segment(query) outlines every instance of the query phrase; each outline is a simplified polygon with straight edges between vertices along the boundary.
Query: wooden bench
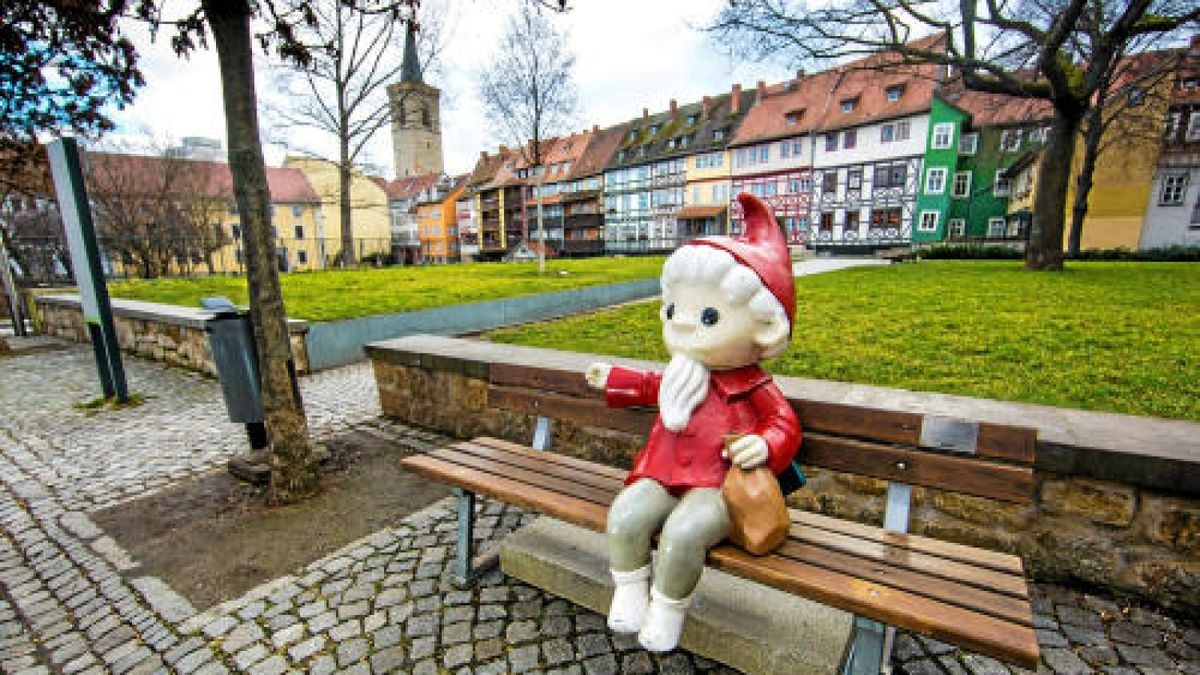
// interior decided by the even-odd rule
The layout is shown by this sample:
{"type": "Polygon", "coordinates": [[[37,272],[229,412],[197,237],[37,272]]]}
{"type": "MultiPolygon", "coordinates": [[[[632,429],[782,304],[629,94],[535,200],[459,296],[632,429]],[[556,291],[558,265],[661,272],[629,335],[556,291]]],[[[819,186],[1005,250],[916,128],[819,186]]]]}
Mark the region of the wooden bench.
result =
{"type": "Polygon", "coordinates": [[[894,247],[877,252],[878,257],[891,263],[904,262],[912,260],[914,255],[913,251],[908,247],[894,247]]]}
{"type": "MultiPolygon", "coordinates": [[[[1031,502],[1036,431],[1026,428],[796,399],[790,399],[803,424],[802,464],[889,481],[884,528],[876,527],[793,509],[790,538],[774,554],[756,558],[728,544],[713,549],[708,557],[711,567],[855,613],[857,629],[845,672],[858,674],[877,673],[886,663],[895,626],[1034,670],[1040,657],[1021,559],[1011,555],[907,534],[912,485],[1020,504],[1031,502]]],[[[608,409],[601,394],[588,388],[581,373],[556,368],[492,363],[488,370],[487,405],[536,415],[532,448],[488,436],[455,443],[401,461],[406,469],[456,487],[459,497],[459,533],[455,575],[466,584],[473,578],[472,523],[475,493],[602,532],[608,508],[627,474],[624,470],[551,452],[552,418],[582,425],[645,435],[653,422],[653,409],[608,409]]]]}

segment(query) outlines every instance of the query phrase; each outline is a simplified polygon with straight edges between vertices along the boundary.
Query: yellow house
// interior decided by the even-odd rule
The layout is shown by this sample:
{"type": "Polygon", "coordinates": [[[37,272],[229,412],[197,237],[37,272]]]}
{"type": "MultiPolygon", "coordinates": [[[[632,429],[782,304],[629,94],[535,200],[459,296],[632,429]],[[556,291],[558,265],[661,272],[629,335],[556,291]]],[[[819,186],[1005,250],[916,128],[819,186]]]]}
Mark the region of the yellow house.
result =
{"type": "Polygon", "coordinates": [[[686,184],[684,194],[684,207],[676,214],[685,237],[710,234],[728,234],[730,225],[731,155],[727,150],[715,150],[686,157],[685,166],[686,184]]]}
{"type": "Polygon", "coordinates": [[[419,203],[417,207],[417,226],[422,256],[426,262],[443,263],[456,261],[459,257],[456,203],[463,193],[466,182],[466,174],[452,178],[447,184],[438,188],[435,199],[419,203]]]}
{"type": "MultiPolygon", "coordinates": [[[[1093,176],[1093,184],[1088,194],[1088,211],[1083,223],[1081,249],[1138,248],[1146,222],[1147,208],[1161,148],[1162,122],[1166,117],[1174,77],[1155,75],[1163,71],[1164,60],[1176,58],[1173,52],[1153,52],[1129,58],[1121,82],[1117,83],[1103,114],[1107,122],[1093,176]]],[[[1032,213],[1041,155],[1013,173],[1013,194],[1008,207],[1009,214],[1032,213]]],[[[1084,139],[1081,132],[1076,142],[1070,173],[1064,218],[1064,250],[1067,246],[1078,178],[1085,154],[1084,139]]]]}
{"type": "MultiPolygon", "coordinates": [[[[358,169],[352,169],[350,190],[351,224],[356,247],[355,258],[361,260],[376,255],[389,255],[391,250],[391,228],[387,193],[383,187],[358,169]]],[[[300,170],[315,191],[320,203],[320,214],[317,220],[317,237],[325,246],[324,256],[330,265],[335,264],[341,248],[340,223],[340,188],[337,164],[331,161],[317,158],[290,156],[284,160],[284,167],[300,170]]]]}

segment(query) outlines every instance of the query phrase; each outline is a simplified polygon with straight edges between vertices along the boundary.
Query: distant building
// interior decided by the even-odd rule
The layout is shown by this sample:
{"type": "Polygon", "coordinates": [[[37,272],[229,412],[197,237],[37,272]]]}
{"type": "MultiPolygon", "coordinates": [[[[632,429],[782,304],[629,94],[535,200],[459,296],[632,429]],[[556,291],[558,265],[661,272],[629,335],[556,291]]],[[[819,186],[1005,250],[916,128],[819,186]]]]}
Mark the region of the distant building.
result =
{"type": "Polygon", "coordinates": [[[431,199],[437,185],[446,180],[446,175],[439,173],[429,173],[398,178],[385,184],[385,189],[388,199],[388,204],[393,260],[401,264],[415,264],[422,261],[422,245],[418,224],[418,205],[421,201],[431,199]]]}
{"type": "Polygon", "coordinates": [[[740,96],[740,86],[734,85],[732,92],[682,106],[671,100],[669,110],[652,115],[644,108],[642,118],[633,120],[624,125],[624,136],[604,175],[605,205],[605,252],[651,252],[672,250],[695,234],[702,233],[703,222],[680,225],[679,214],[685,207],[685,193],[688,183],[687,165],[689,156],[724,151],[739,122],[752,103],[750,97],[740,96]]]}
{"type": "Polygon", "coordinates": [[[465,187],[467,175],[463,174],[452,178],[444,177],[434,185],[426,197],[417,202],[417,224],[422,260],[428,263],[440,263],[457,262],[459,258],[459,242],[457,230],[456,204],[465,187]]]}
{"type": "Polygon", "coordinates": [[[1163,148],[1157,164],[1148,200],[1146,220],[1138,246],[1144,249],[1171,246],[1200,246],[1200,36],[1195,36],[1174,79],[1164,135],[1163,148]]]}
{"type": "Polygon", "coordinates": [[[408,22],[406,32],[404,53],[400,81],[387,86],[391,115],[392,139],[396,177],[434,173],[443,173],[444,167],[440,121],[440,90],[424,82],[416,50],[415,29],[413,22],[408,22]]]}
{"type": "Polygon", "coordinates": [[[193,137],[182,137],[180,145],[169,148],[166,152],[166,156],[174,158],[227,162],[227,154],[219,139],[204,137],[193,137]]]}
{"type": "MultiPolygon", "coordinates": [[[[466,261],[475,260],[480,254],[483,237],[482,229],[483,215],[483,206],[481,202],[481,196],[493,179],[503,160],[500,155],[490,155],[486,152],[481,152],[480,157],[475,166],[464,182],[464,189],[456,202],[456,216],[459,239],[459,251],[460,259],[466,261]]],[[[493,246],[489,244],[489,248],[499,248],[498,242],[493,246]]]]}
{"type": "MultiPolygon", "coordinates": [[[[352,169],[350,195],[351,226],[355,249],[353,258],[358,261],[375,256],[390,256],[392,242],[387,193],[377,182],[357,169],[352,169]]],[[[334,161],[316,158],[292,156],[285,158],[284,167],[301,170],[320,200],[320,213],[317,220],[317,237],[321,247],[322,267],[337,265],[342,247],[340,207],[340,183],[338,167],[334,161]]]]}

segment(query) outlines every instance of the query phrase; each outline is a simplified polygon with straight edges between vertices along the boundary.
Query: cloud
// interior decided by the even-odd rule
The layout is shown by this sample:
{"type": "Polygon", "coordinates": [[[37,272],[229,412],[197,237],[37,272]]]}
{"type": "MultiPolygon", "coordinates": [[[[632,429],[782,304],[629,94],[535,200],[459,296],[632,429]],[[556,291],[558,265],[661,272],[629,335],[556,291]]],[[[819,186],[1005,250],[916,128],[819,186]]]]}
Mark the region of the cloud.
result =
{"type": "MultiPolygon", "coordinates": [[[[695,29],[718,12],[723,0],[656,2],[645,0],[572,0],[573,10],[553,18],[566,29],[577,60],[576,78],[581,98],[576,129],[616,124],[639,116],[644,106],[653,112],[666,109],[672,97],[682,104],[724,91],[738,79],[750,87],[757,78],[776,82],[790,75],[779,66],[734,64],[711,38],[695,29]]],[[[162,34],[154,44],[143,26],[130,26],[127,31],[139,50],[147,83],[131,106],[114,114],[121,135],[133,139],[149,130],[157,139],[208,136],[224,140],[225,132],[219,72],[215,51],[199,50],[186,60],[174,55],[162,34]]],[[[469,171],[482,151],[496,148],[498,140],[487,128],[476,92],[476,73],[497,45],[507,16],[521,0],[441,0],[449,4],[448,37],[441,70],[430,83],[442,89],[442,128],[446,170],[451,173],[469,171]]],[[[336,147],[331,140],[313,132],[290,132],[293,144],[331,156],[336,147]]],[[[385,132],[370,146],[367,160],[391,168],[390,136],[385,132]]],[[[270,92],[271,78],[264,76],[269,57],[256,49],[257,85],[262,99],[270,92]]],[[[268,163],[282,160],[283,148],[268,147],[268,163]]],[[[279,136],[264,127],[263,138],[279,136]]],[[[268,121],[260,114],[260,124],[268,121]]]]}

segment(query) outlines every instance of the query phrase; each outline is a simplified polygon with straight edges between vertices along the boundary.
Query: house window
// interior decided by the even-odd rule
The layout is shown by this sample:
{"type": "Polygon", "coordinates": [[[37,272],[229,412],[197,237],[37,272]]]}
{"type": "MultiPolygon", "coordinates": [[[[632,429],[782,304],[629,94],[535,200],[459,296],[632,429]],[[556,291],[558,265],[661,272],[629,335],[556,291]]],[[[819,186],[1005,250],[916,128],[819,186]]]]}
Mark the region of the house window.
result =
{"type": "Polygon", "coordinates": [[[896,164],[888,165],[880,165],[875,168],[873,185],[875,189],[898,187],[903,187],[906,179],[906,168],[904,164],[896,164]]]}
{"type": "Polygon", "coordinates": [[[905,88],[904,85],[893,85],[886,88],[885,92],[887,102],[895,102],[899,100],[903,93],[905,88]]]}
{"type": "Polygon", "coordinates": [[[949,220],[949,235],[952,237],[965,237],[965,220],[961,218],[953,218],[949,220]]]}
{"type": "Polygon", "coordinates": [[[940,215],[939,211],[921,211],[918,229],[923,232],[936,232],[938,228],[938,223],[940,215]]]}
{"type": "Polygon", "coordinates": [[[857,130],[852,129],[844,132],[843,137],[843,147],[846,149],[851,149],[856,147],[857,130]]]}
{"type": "Polygon", "coordinates": [[[1132,107],[1140,106],[1144,103],[1146,95],[1145,89],[1140,87],[1133,87],[1129,90],[1128,99],[1128,105],[1132,107]]]}
{"type": "Polygon", "coordinates": [[[769,162],[769,153],[770,145],[764,145],[759,148],[759,163],[765,163],[769,162]]]}
{"type": "Polygon", "coordinates": [[[227,208],[228,214],[233,215],[237,214],[238,212],[236,203],[230,203],[227,208]]]}
{"type": "Polygon", "coordinates": [[[906,120],[904,121],[896,122],[896,136],[895,140],[898,141],[908,140],[910,136],[910,122],[906,120]]]}
{"type": "Polygon", "coordinates": [[[292,205],[292,213],[294,217],[301,217],[303,214],[303,206],[299,205],[292,205]]]}
{"type": "Polygon", "coordinates": [[[295,225],[294,228],[295,238],[299,240],[304,239],[304,227],[301,225],[295,225]]]}
{"type": "Polygon", "coordinates": [[[956,172],[954,175],[954,181],[952,191],[952,196],[958,198],[963,198],[968,197],[970,193],[971,177],[971,172],[966,171],[962,172],[956,172]]]}
{"type": "Polygon", "coordinates": [[[699,117],[695,114],[690,114],[686,119],[686,124],[690,126],[695,124],[699,117]]]}
{"type": "Polygon", "coordinates": [[[1165,133],[1165,139],[1169,142],[1175,141],[1177,139],[1182,118],[1181,112],[1172,112],[1167,117],[1167,125],[1165,133]]]}
{"type": "Polygon", "coordinates": [[[838,150],[838,134],[834,133],[828,133],[824,135],[825,143],[825,152],[831,152],[838,150]]]}
{"type": "Polygon", "coordinates": [[[724,139],[725,135],[725,129],[716,129],[712,131],[712,136],[713,140],[719,141],[724,139]]]}
{"type": "Polygon", "coordinates": [[[883,124],[880,129],[880,139],[881,143],[888,143],[895,140],[895,125],[891,124],[883,124]]]}
{"type": "Polygon", "coordinates": [[[231,234],[234,239],[238,239],[241,238],[241,228],[239,224],[231,224],[230,226],[231,234]]]}
{"type": "Polygon", "coordinates": [[[933,130],[931,146],[934,149],[946,149],[951,147],[953,138],[954,123],[939,123],[934,126],[933,130]]]}
{"type": "Polygon", "coordinates": [[[902,218],[902,209],[898,207],[893,208],[877,209],[871,210],[869,227],[875,229],[898,228],[902,218]]]}
{"type": "Polygon", "coordinates": [[[1006,170],[1002,169],[996,172],[993,190],[993,196],[1000,197],[1006,197],[1010,195],[1012,191],[1012,179],[1006,175],[1006,170]]]}
{"type": "Polygon", "coordinates": [[[1200,111],[1196,112],[1191,112],[1189,116],[1188,128],[1186,132],[1185,139],[1188,142],[1193,142],[1200,141],[1200,111]]]}
{"type": "Polygon", "coordinates": [[[835,220],[834,219],[834,212],[821,212],[820,219],[819,229],[824,232],[832,232],[835,220]]]}
{"type": "Polygon", "coordinates": [[[1002,132],[1000,143],[1000,149],[1004,152],[1014,152],[1019,150],[1021,141],[1022,131],[1019,129],[1009,129],[1002,132]]]}
{"type": "Polygon", "coordinates": [[[1186,189],[1188,173],[1169,173],[1164,176],[1163,185],[1160,192],[1159,205],[1170,206],[1183,205],[1186,189]]]}
{"type": "Polygon", "coordinates": [[[297,250],[297,262],[300,264],[307,264],[308,260],[307,252],[303,250],[297,250]]]}
{"type": "Polygon", "coordinates": [[[849,113],[855,110],[857,104],[858,98],[852,98],[850,99],[845,99],[841,101],[841,111],[844,113],[849,113]]]}
{"type": "Polygon", "coordinates": [[[1047,127],[1038,127],[1038,128],[1031,130],[1029,136],[1029,141],[1032,143],[1045,143],[1049,131],[1047,127]]]}
{"type": "Polygon", "coordinates": [[[785,116],[785,121],[788,126],[794,126],[798,124],[803,115],[803,110],[799,110],[788,112],[785,116]]]}
{"type": "Polygon", "coordinates": [[[832,193],[836,191],[837,181],[837,171],[825,171],[822,175],[822,193],[832,193]]]}
{"type": "Polygon", "coordinates": [[[803,140],[799,138],[792,140],[792,154],[798,157],[802,154],[803,144],[803,140]]]}
{"type": "Polygon", "coordinates": [[[945,184],[947,173],[947,168],[931,168],[927,170],[925,185],[925,194],[943,194],[945,190],[945,184]]]}
{"type": "Polygon", "coordinates": [[[848,189],[856,190],[861,189],[862,179],[862,169],[850,169],[847,173],[847,181],[848,189]]]}
{"type": "Polygon", "coordinates": [[[1006,226],[1006,222],[1004,217],[993,217],[988,219],[988,223],[987,238],[1001,238],[1005,236],[1006,226]]]}
{"type": "Polygon", "coordinates": [[[963,134],[960,138],[959,153],[963,155],[974,155],[977,151],[979,137],[979,133],[970,133],[968,134],[963,134]]]}

